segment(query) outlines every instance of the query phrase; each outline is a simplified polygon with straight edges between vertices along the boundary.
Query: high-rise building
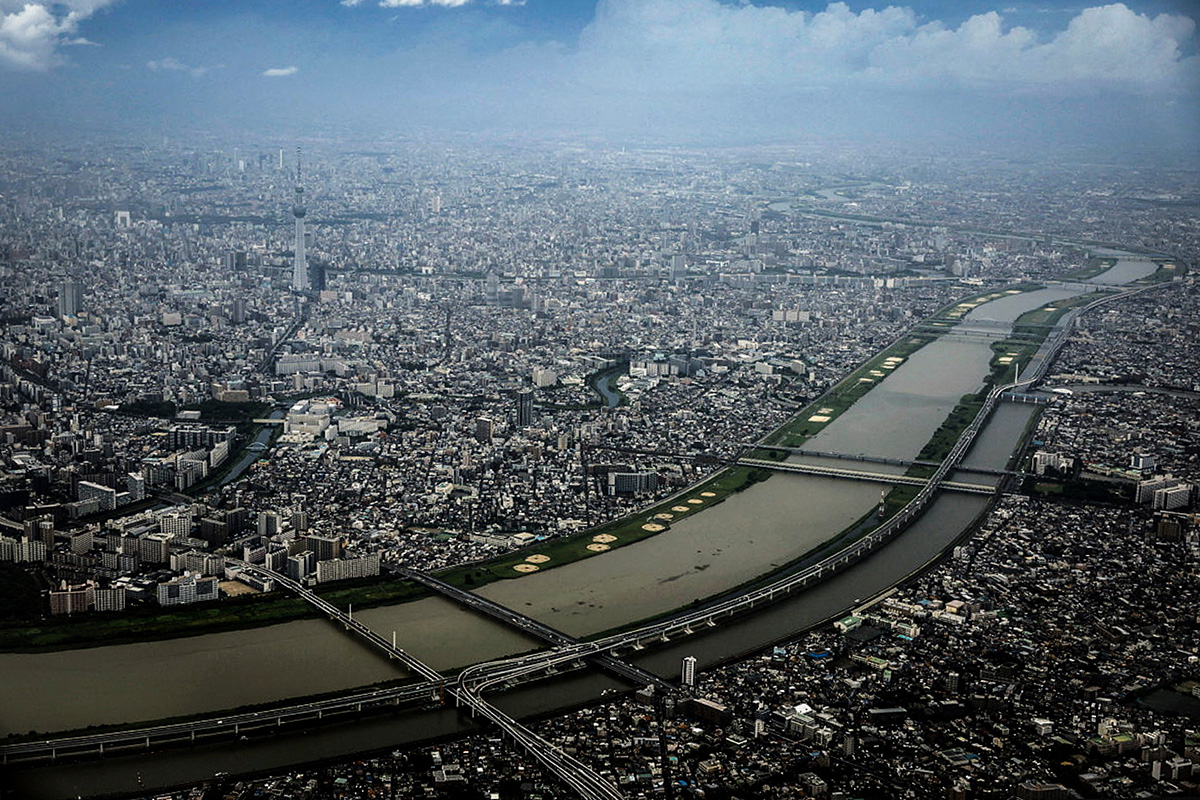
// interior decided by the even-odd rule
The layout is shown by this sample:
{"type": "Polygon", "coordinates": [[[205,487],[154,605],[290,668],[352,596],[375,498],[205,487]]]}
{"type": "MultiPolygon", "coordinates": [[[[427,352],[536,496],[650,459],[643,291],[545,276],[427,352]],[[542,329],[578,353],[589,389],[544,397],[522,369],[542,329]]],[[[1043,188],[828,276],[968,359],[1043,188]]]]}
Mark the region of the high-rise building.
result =
{"type": "Polygon", "coordinates": [[[683,687],[690,689],[695,688],[696,678],[696,669],[697,659],[692,656],[687,656],[682,659],[681,670],[681,677],[680,681],[683,687]]]}
{"type": "Polygon", "coordinates": [[[311,551],[305,550],[287,559],[286,573],[289,578],[298,581],[305,580],[316,568],[316,561],[315,556],[311,551]]]}
{"type": "Polygon", "coordinates": [[[340,559],[342,555],[342,541],[336,537],[330,537],[313,535],[305,537],[305,549],[312,551],[317,562],[340,559]]]}
{"type": "Polygon", "coordinates": [[[51,589],[49,594],[50,606],[50,614],[57,615],[79,613],[86,612],[93,601],[93,596],[95,585],[92,581],[70,585],[63,579],[58,589],[51,589]]]}
{"type": "Polygon", "coordinates": [[[108,588],[96,588],[93,593],[95,611],[124,611],[126,606],[126,590],[124,586],[115,586],[108,588]]]}
{"type": "Polygon", "coordinates": [[[230,321],[234,324],[244,324],[247,318],[246,309],[246,302],[244,298],[236,298],[230,306],[230,321]]]}
{"type": "Polygon", "coordinates": [[[247,264],[247,252],[243,250],[230,250],[225,253],[224,260],[224,266],[226,270],[230,272],[239,271],[245,271],[247,264]]]}
{"type": "Polygon", "coordinates": [[[516,428],[525,428],[533,424],[534,414],[533,391],[527,388],[524,388],[517,391],[515,395],[516,403],[516,428]]]}
{"type": "Polygon", "coordinates": [[[88,481],[80,481],[76,486],[77,499],[85,501],[94,498],[98,500],[101,510],[108,511],[115,510],[117,493],[115,489],[88,481]]]}
{"type": "Polygon", "coordinates": [[[306,209],[304,205],[304,192],[301,182],[301,174],[298,148],[295,194],[293,213],[295,224],[294,259],[292,281],[292,290],[299,292],[309,291],[310,284],[306,252],[305,230],[304,219],[306,215],[306,209]]]}
{"type": "Polygon", "coordinates": [[[607,476],[608,484],[608,494],[612,496],[633,497],[657,491],[659,480],[658,472],[653,471],[610,471],[607,476]]]}
{"type": "Polygon", "coordinates": [[[181,577],[159,584],[157,588],[157,598],[160,605],[165,606],[187,604],[209,600],[215,600],[219,598],[219,579],[215,576],[207,577],[191,573],[187,573],[181,577]]]}
{"type": "Polygon", "coordinates": [[[532,371],[532,380],[535,386],[539,388],[546,388],[555,386],[558,381],[558,375],[555,370],[541,367],[534,367],[532,371]]]}
{"type": "Polygon", "coordinates": [[[83,289],[80,283],[73,281],[65,281],[59,286],[58,301],[58,313],[60,317],[72,317],[77,315],[82,308],[83,302],[83,289]]]}
{"type": "Polygon", "coordinates": [[[475,437],[478,442],[482,444],[491,444],[494,436],[494,426],[493,421],[485,417],[476,418],[475,437]]]}
{"type": "Polygon", "coordinates": [[[280,532],[282,525],[282,521],[281,517],[278,513],[271,511],[261,511],[257,517],[257,532],[259,536],[268,537],[275,536],[280,532]]]}

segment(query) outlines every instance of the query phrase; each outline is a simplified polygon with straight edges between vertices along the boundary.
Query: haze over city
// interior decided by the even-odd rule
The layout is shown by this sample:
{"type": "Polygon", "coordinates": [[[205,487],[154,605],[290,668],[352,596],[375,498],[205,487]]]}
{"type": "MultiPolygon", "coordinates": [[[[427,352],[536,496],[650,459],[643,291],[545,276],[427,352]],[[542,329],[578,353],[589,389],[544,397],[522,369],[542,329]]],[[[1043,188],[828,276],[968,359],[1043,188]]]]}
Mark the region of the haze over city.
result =
{"type": "Polygon", "coordinates": [[[920,0],[892,5],[792,0],[0,0],[0,705],[0,800],[199,800],[435,798],[450,800],[1069,800],[1200,795],[1200,13],[1188,0],[1095,3],[920,0]]]}

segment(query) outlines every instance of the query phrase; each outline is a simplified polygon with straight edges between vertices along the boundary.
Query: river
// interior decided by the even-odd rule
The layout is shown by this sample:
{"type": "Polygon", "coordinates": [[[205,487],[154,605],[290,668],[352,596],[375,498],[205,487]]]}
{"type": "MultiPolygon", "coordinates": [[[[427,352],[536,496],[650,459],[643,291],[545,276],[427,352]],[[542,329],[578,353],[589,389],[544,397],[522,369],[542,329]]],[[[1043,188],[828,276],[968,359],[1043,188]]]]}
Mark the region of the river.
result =
{"type": "Polygon", "coordinates": [[[1141,258],[1131,258],[1123,257],[1117,259],[1116,264],[1104,272],[1092,278],[1091,282],[1104,285],[1118,285],[1132,282],[1148,276],[1157,270],[1158,264],[1152,260],[1141,258]]]}
{"type": "MultiPolygon", "coordinates": [[[[313,619],[253,630],[149,643],[39,654],[0,654],[0,668],[9,680],[0,725],[1,731],[57,730],[107,722],[148,720],[353,687],[397,676],[396,670],[326,622],[313,619]]],[[[481,593],[577,636],[594,633],[667,611],[736,586],[793,559],[868,512],[879,499],[879,485],[797,475],[777,475],[697,515],[679,520],[662,534],[589,560],[483,587],[481,593]]],[[[800,596],[732,625],[640,658],[637,662],[664,675],[675,674],[680,656],[692,653],[705,665],[758,648],[844,611],[856,601],[898,581],[937,557],[985,507],[985,498],[944,493],[915,525],[869,560],[800,596]]],[[[962,394],[978,389],[992,355],[987,340],[950,334],[920,349],[808,444],[811,449],[902,458],[914,457],[962,394]]],[[[440,670],[532,649],[532,641],[436,599],[360,612],[357,617],[385,635],[396,629],[401,645],[440,670]]],[[[282,742],[255,742],[243,748],[217,745],[194,751],[143,758],[144,770],[163,770],[160,785],[190,781],[219,770],[237,772],[313,760],[306,747],[290,747],[282,742]]],[[[443,713],[368,722],[306,736],[326,758],[390,746],[459,725],[443,713]]],[[[500,706],[522,715],[548,711],[593,697],[613,682],[589,673],[502,696],[500,706]]],[[[970,466],[1003,467],[1034,407],[1002,405],[968,458],[970,466]]],[[[71,795],[109,786],[132,790],[120,760],[33,773],[71,795]]],[[[979,307],[967,319],[1011,323],[1020,314],[1058,298],[1065,290],[1049,289],[1008,297],[979,307]]],[[[62,797],[50,789],[39,797],[62,797]]],[[[1001,339],[1004,325],[992,330],[1001,339]]]]}
{"type": "MultiPolygon", "coordinates": [[[[360,753],[386,751],[403,744],[467,730],[470,722],[451,710],[415,713],[394,718],[367,719],[292,736],[215,744],[192,749],[87,763],[14,771],[5,776],[11,788],[30,800],[67,800],[78,795],[139,791],[138,775],[146,786],[167,786],[198,782],[219,772],[279,771],[294,764],[343,759],[360,753]]],[[[920,520],[873,557],[809,591],[732,623],[630,660],[668,678],[677,675],[682,656],[694,655],[702,668],[756,650],[844,613],[861,598],[871,597],[938,558],[985,508],[987,498],[946,493],[938,497],[920,520]]],[[[624,686],[596,671],[582,671],[494,696],[493,701],[506,712],[519,717],[539,715],[598,699],[605,690],[624,686]]],[[[1028,405],[1002,405],[968,457],[972,466],[1003,467],[1035,408],[1028,405]]]]}
{"type": "MultiPolygon", "coordinates": [[[[275,425],[262,425],[254,439],[247,447],[241,458],[234,464],[230,470],[220,482],[218,486],[225,486],[239,479],[244,471],[252,464],[263,457],[269,446],[275,429],[275,425]]],[[[274,409],[267,419],[282,420],[286,413],[286,409],[274,409]]]]}
{"type": "MultiPolygon", "coordinates": [[[[9,677],[12,694],[0,712],[0,733],[61,730],[108,722],[130,722],[197,713],[355,687],[396,676],[395,669],[323,621],[310,620],[252,630],[129,645],[35,654],[0,654],[0,670],[9,677]],[[111,674],[149,691],[131,696],[105,691],[111,674]],[[50,688],[70,682],[88,703],[70,703],[50,688]]],[[[662,534],[590,559],[482,587],[479,593],[578,637],[592,634],[676,609],[746,582],[795,559],[869,512],[879,500],[879,484],[780,473],[700,513],[678,521],[662,534]]],[[[810,442],[812,449],[913,458],[963,394],[978,388],[992,354],[986,342],[943,338],[921,349],[810,442]]],[[[426,600],[360,611],[357,618],[387,636],[395,629],[404,647],[440,670],[531,649],[535,643],[435,598],[426,600]]],[[[1026,305],[1036,308],[1042,300],[1031,294],[1026,305]]]]}

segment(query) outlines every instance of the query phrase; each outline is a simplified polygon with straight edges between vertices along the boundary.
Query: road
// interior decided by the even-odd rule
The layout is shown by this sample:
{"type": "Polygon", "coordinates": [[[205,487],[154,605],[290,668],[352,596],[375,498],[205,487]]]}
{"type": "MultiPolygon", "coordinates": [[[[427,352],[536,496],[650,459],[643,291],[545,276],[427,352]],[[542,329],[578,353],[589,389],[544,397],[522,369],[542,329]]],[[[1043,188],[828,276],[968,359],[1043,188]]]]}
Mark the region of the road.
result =
{"type": "MultiPolygon", "coordinates": [[[[481,695],[487,689],[549,673],[562,666],[660,642],[718,624],[720,620],[769,604],[822,580],[873,553],[922,512],[935,493],[945,487],[947,477],[956,469],[997,404],[1037,383],[1067,338],[1061,331],[1047,339],[1020,381],[991,389],[982,408],[944,460],[910,503],[885,523],[842,550],[798,572],[682,614],[592,642],[559,644],[552,650],[509,659],[478,664],[464,670],[453,684],[448,686],[443,676],[287,577],[253,565],[247,567],[262,572],[303,597],[391,658],[397,658],[425,681],[415,687],[406,687],[380,699],[398,702],[400,697],[420,696],[440,688],[476,714],[490,720],[585,797],[610,798],[621,797],[612,785],[484,701],[481,695]]],[[[106,742],[126,741],[160,729],[184,735],[228,724],[229,718],[131,731],[0,746],[2,756],[51,756],[56,748],[68,749],[71,743],[102,750],[106,742]]],[[[1064,317],[1064,327],[1071,326],[1077,314],[1111,301],[1156,287],[1149,286],[1104,297],[1064,317]]],[[[263,713],[277,719],[282,714],[327,708],[323,704],[311,703],[263,713]]],[[[336,704],[367,702],[376,695],[371,693],[330,701],[336,704]]],[[[566,636],[546,626],[542,626],[545,636],[566,636]]],[[[246,715],[245,722],[262,721],[262,715],[246,715]]],[[[529,619],[531,627],[541,624],[529,619]]]]}
{"type": "Polygon", "coordinates": [[[263,566],[234,561],[238,566],[275,580],[277,584],[293,592],[375,648],[400,661],[415,674],[433,686],[440,687],[458,703],[471,711],[473,715],[487,719],[570,788],[586,800],[620,800],[623,796],[614,786],[577,759],[561,750],[483,699],[479,689],[468,684],[447,685],[445,677],[413,655],[395,645],[359,621],[314,593],[297,581],[263,566]]]}
{"type": "MultiPolygon", "coordinates": [[[[926,479],[910,476],[874,472],[823,465],[776,461],[768,459],[742,458],[735,463],[753,468],[815,475],[819,476],[902,485],[924,486],[928,483],[926,479]]],[[[943,481],[938,485],[943,489],[980,494],[993,494],[997,487],[983,484],[949,481],[943,481]]]]}
{"type": "MultiPolygon", "coordinates": [[[[544,641],[555,647],[578,645],[578,640],[541,622],[493,601],[454,586],[431,575],[401,567],[396,571],[410,580],[421,584],[475,611],[544,641]]],[[[588,659],[602,668],[635,685],[648,685],[667,692],[675,691],[677,687],[660,677],[614,657],[607,653],[598,652],[588,659]]]]}

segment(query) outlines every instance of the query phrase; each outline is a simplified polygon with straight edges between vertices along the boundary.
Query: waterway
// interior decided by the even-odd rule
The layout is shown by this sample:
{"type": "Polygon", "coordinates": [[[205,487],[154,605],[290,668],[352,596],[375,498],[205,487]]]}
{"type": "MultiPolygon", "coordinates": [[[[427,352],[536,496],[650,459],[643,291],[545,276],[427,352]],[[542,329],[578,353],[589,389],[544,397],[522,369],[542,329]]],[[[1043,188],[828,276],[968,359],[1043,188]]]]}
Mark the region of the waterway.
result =
{"type": "MultiPolygon", "coordinates": [[[[0,709],[0,734],[76,729],[107,722],[141,722],[285,700],[289,698],[330,692],[406,677],[403,671],[327,621],[313,619],[260,628],[160,641],[32,654],[12,653],[0,654],[0,668],[8,694],[0,709]]],[[[439,597],[413,603],[403,620],[379,620],[382,609],[355,615],[388,636],[396,629],[400,646],[420,648],[421,657],[437,669],[447,669],[476,661],[482,651],[488,659],[534,650],[539,644],[509,628],[498,626],[439,597]]]]}
{"type": "MultiPolygon", "coordinates": [[[[38,654],[0,654],[0,669],[9,680],[0,731],[57,730],[107,722],[154,719],[357,686],[397,676],[395,669],[325,621],[313,620],[246,631],[116,647],[38,654]]],[[[668,532],[589,560],[485,587],[482,593],[573,634],[587,635],[667,611],[742,583],[791,560],[869,511],[879,497],[879,485],[795,475],[777,475],[699,514],[675,521],[668,532]]],[[[872,558],[801,596],[727,627],[640,658],[638,663],[664,675],[674,675],[681,655],[691,654],[707,665],[752,650],[845,611],[859,599],[891,585],[938,557],[984,508],[984,497],[942,494],[914,526],[872,558]]],[[[912,458],[961,396],[978,388],[992,354],[986,340],[949,335],[921,349],[809,443],[812,449],[912,458]]],[[[396,629],[402,645],[440,670],[532,649],[528,639],[436,599],[361,612],[357,617],[385,635],[396,629]]],[[[219,770],[235,772],[314,760],[310,747],[293,746],[288,739],[209,748],[139,760],[143,772],[163,770],[159,785],[193,780],[219,770]]],[[[461,723],[442,713],[312,732],[307,739],[324,758],[382,748],[454,728],[461,723]]],[[[128,784],[129,762],[116,761],[12,776],[31,787],[45,780],[43,798],[136,789],[128,784]]],[[[614,685],[610,679],[588,673],[504,696],[499,705],[519,715],[540,713],[583,701],[614,685]]],[[[1002,467],[1034,409],[1030,406],[1003,406],[969,456],[971,466],[1002,467]]],[[[1057,297],[1063,290],[1042,290],[980,306],[978,319],[1006,322],[1057,297]]]]}
{"type": "MultiPolygon", "coordinates": [[[[0,711],[0,733],[65,730],[103,723],[145,721],[356,687],[396,676],[395,669],[324,621],[312,620],[245,631],[130,645],[36,654],[0,654],[0,672],[10,677],[11,696],[0,711]],[[130,694],[109,692],[113,675],[148,691],[130,694]],[[88,703],[73,702],[56,689],[70,684],[88,703]]],[[[594,558],[483,587],[480,593],[575,636],[586,636],[677,609],[749,581],[799,557],[871,511],[880,498],[880,484],[781,473],[698,514],[681,516],[666,532],[594,558]]],[[[912,459],[963,395],[979,388],[992,354],[986,340],[946,336],[919,350],[808,443],[811,449],[912,459]]],[[[535,643],[437,599],[360,611],[358,618],[387,637],[396,630],[403,646],[436,668],[447,669],[532,649],[535,643]]],[[[1063,290],[1043,290],[993,301],[1000,307],[985,318],[1007,322],[1061,294],[1063,290]]],[[[703,506],[703,496],[680,499],[685,508],[703,506]]]]}
{"type": "Polygon", "coordinates": [[[1118,285],[1132,282],[1153,274],[1158,268],[1158,264],[1152,260],[1137,258],[1118,258],[1116,264],[1104,272],[1090,279],[1090,282],[1105,285],[1118,285]]]}
{"type": "Polygon", "coordinates": [[[610,386],[609,381],[612,376],[623,374],[624,370],[624,366],[617,366],[606,370],[597,375],[594,385],[594,389],[601,397],[604,404],[607,408],[614,408],[619,405],[624,396],[612,386],[610,386]]]}
{"type": "MultiPolygon", "coordinates": [[[[215,744],[188,750],[78,764],[10,771],[2,777],[19,796],[31,800],[65,800],[81,795],[139,791],[138,776],[146,786],[170,786],[201,781],[221,771],[233,774],[280,771],[291,765],[342,759],[367,752],[383,752],[408,743],[469,730],[469,720],[450,709],[433,712],[416,712],[396,718],[367,719],[290,736],[215,744]]],[[[677,676],[681,657],[694,655],[702,668],[751,652],[845,613],[862,600],[875,595],[938,558],[985,508],[985,497],[942,494],[917,523],[873,557],[807,592],[748,617],[629,660],[664,677],[677,676]]],[[[536,716],[596,700],[606,689],[623,688],[617,681],[595,671],[583,671],[495,696],[493,701],[509,714],[520,717],[536,716]]],[[[1002,405],[968,456],[971,466],[1002,469],[1034,410],[1034,406],[1002,405]]]]}
{"type": "MultiPolygon", "coordinates": [[[[244,471],[252,464],[264,457],[273,436],[275,425],[263,425],[258,432],[254,439],[247,447],[243,455],[233,466],[225,477],[220,481],[219,486],[225,486],[239,479],[244,471]]],[[[282,409],[274,409],[267,419],[280,420],[284,418],[286,411],[282,409]]]]}

